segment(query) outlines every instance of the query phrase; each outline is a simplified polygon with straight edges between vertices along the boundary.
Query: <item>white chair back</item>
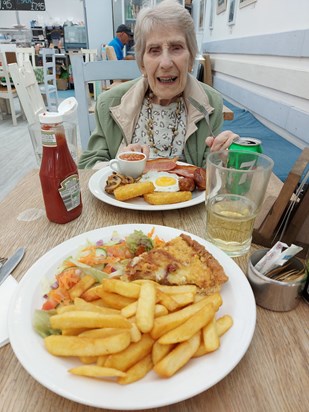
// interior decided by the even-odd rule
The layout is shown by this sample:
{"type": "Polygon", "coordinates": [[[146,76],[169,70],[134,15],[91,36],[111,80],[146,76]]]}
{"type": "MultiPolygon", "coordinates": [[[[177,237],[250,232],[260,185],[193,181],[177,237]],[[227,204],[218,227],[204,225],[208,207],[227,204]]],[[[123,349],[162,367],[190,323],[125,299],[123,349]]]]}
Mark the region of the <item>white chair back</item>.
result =
{"type": "Polygon", "coordinates": [[[84,63],[82,54],[72,54],[70,55],[74,80],[75,96],[78,102],[78,117],[82,149],[85,150],[90,136],[95,127],[95,122],[94,113],[89,113],[88,86],[88,82],[94,81],[117,80],[128,80],[136,78],[141,75],[140,71],[135,60],[127,61],[124,60],[120,61],[110,61],[104,60],[84,63]]]}
{"type": "Polygon", "coordinates": [[[43,66],[44,84],[40,85],[40,90],[42,94],[46,97],[46,104],[48,111],[57,111],[58,105],[58,96],[56,78],[55,50],[50,48],[42,48],[41,52],[43,59],[43,66]]]}
{"type": "Polygon", "coordinates": [[[28,123],[31,124],[39,121],[38,115],[46,111],[46,107],[38,84],[35,75],[33,68],[30,61],[25,61],[21,67],[16,63],[9,64],[10,72],[12,78],[23,109],[25,115],[28,123]]]}
{"type": "Polygon", "coordinates": [[[106,52],[107,60],[117,60],[117,56],[113,46],[108,46],[107,44],[106,48],[106,52]]]}
{"type": "Polygon", "coordinates": [[[81,52],[84,57],[84,61],[87,62],[97,61],[98,60],[97,55],[97,49],[85,49],[81,48],[81,52]]]}
{"type": "MultiPolygon", "coordinates": [[[[4,111],[12,116],[12,121],[14,126],[18,125],[17,124],[17,118],[21,116],[23,112],[17,113],[16,108],[14,103],[14,99],[18,97],[17,93],[14,87],[11,82],[11,78],[7,61],[6,51],[0,52],[0,77],[1,81],[0,88],[0,100],[4,99],[3,105],[0,106],[1,119],[3,119],[2,112],[4,111]]],[[[11,51],[7,53],[12,53],[11,51]]]]}
{"type": "Polygon", "coordinates": [[[19,66],[23,66],[23,64],[25,61],[29,61],[31,62],[33,67],[35,68],[36,67],[35,56],[35,49],[34,47],[18,48],[20,47],[16,48],[16,53],[17,63],[19,66]]]}
{"type": "MultiPolygon", "coordinates": [[[[86,63],[95,61],[99,60],[98,57],[97,49],[84,49],[82,48],[81,50],[84,60],[86,63]]],[[[98,95],[102,92],[104,84],[103,86],[102,82],[90,82],[88,83],[92,85],[92,89],[94,100],[97,100],[98,95]]]]}

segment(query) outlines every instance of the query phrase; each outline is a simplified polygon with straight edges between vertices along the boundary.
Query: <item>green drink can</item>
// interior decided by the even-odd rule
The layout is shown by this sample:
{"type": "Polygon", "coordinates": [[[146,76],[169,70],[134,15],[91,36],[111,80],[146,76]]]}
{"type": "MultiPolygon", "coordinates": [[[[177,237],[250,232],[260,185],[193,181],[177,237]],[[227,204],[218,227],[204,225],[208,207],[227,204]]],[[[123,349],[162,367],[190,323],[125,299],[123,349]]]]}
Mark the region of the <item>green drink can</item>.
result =
{"type": "MultiPolygon", "coordinates": [[[[247,170],[254,169],[257,160],[256,153],[262,153],[262,145],[260,140],[253,138],[240,138],[232,143],[229,148],[231,152],[229,153],[228,168],[239,170],[247,170]]],[[[240,195],[248,191],[251,183],[249,178],[245,181],[243,181],[238,173],[233,173],[231,170],[231,173],[229,185],[229,189],[232,193],[240,195]]]]}
{"type": "Polygon", "coordinates": [[[260,140],[253,138],[239,138],[234,142],[230,145],[229,150],[247,151],[249,152],[262,153],[262,145],[260,140]]]}

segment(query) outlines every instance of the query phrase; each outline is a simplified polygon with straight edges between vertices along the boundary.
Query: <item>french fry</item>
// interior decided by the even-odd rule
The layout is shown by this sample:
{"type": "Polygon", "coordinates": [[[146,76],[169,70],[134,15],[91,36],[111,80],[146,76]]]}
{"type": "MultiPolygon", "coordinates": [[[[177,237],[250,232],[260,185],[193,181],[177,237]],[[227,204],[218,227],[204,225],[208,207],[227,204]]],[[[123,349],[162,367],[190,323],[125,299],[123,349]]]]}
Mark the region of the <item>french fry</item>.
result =
{"type": "Polygon", "coordinates": [[[159,289],[158,288],[156,293],[157,297],[157,301],[168,309],[168,311],[172,312],[176,310],[179,306],[177,302],[174,300],[172,296],[163,292],[159,289]]]}
{"type": "MultiPolygon", "coordinates": [[[[215,321],[215,326],[217,334],[219,338],[232,326],[233,322],[232,318],[228,315],[224,315],[224,316],[216,320],[215,321]]],[[[194,355],[193,357],[199,357],[204,355],[209,352],[207,346],[205,346],[204,342],[204,338],[203,338],[198,349],[194,355]]]]}
{"type": "Polygon", "coordinates": [[[121,315],[127,318],[129,318],[133,316],[135,316],[137,308],[137,301],[135,301],[133,302],[121,309],[120,314],[121,312],[121,315]]]}
{"type": "Polygon", "coordinates": [[[129,329],[131,326],[130,322],[121,315],[113,314],[108,315],[94,312],[84,311],[74,311],[70,312],[66,312],[62,314],[56,315],[50,317],[50,323],[52,328],[57,329],[80,328],[88,328],[90,329],[108,327],[114,327],[125,328],[129,329]]]}
{"type": "Polygon", "coordinates": [[[109,336],[105,338],[94,339],[76,336],[50,335],[44,339],[45,346],[49,353],[56,356],[99,356],[122,351],[130,345],[130,332],[127,330],[124,331],[116,335],[109,336]]]}
{"type": "Polygon", "coordinates": [[[133,183],[121,186],[116,188],[113,193],[116,199],[120,201],[124,201],[141,196],[145,194],[154,192],[155,188],[152,182],[136,182],[138,183],[133,183]]]}
{"type": "Polygon", "coordinates": [[[162,285],[158,284],[157,287],[158,289],[167,294],[172,294],[170,295],[178,294],[189,293],[193,293],[194,295],[197,293],[197,289],[196,285],[177,285],[179,286],[162,285]]]}
{"type": "Polygon", "coordinates": [[[153,369],[159,376],[164,377],[169,377],[173,375],[189,361],[194,354],[198,348],[200,343],[200,332],[198,332],[190,338],[190,339],[179,344],[168,354],[160,361],[156,364],[153,369]]]}
{"type": "Polygon", "coordinates": [[[81,360],[80,361],[84,364],[92,364],[97,362],[98,357],[96,356],[82,356],[78,358],[81,360]]]}
{"type": "Polygon", "coordinates": [[[117,382],[120,384],[128,384],[136,381],[141,379],[152,369],[153,365],[152,358],[150,354],[148,354],[134,365],[126,371],[125,376],[117,378],[117,382]]]}
{"type": "Polygon", "coordinates": [[[182,307],[194,302],[195,294],[191,292],[187,292],[185,293],[177,294],[173,294],[171,295],[174,301],[176,301],[178,305],[178,307],[182,307]]]}
{"type": "Polygon", "coordinates": [[[157,317],[167,315],[169,313],[167,308],[163,305],[159,304],[156,304],[155,307],[155,311],[154,316],[157,317]]]}
{"type": "Polygon", "coordinates": [[[100,378],[105,377],[125,377],[126,373],[119,371],[115,369],[102,367],[97,365],[83,365],[73,368],[69,369],[69,372],[73,374],[83,376],[100,378]]]}
{"type": "Polygon", "coordinates": [[[71,311],[77,310],[76,309],[75,305],[71,304],[71,305],[58,306],[56,310],[58,315],[59,314],[66,312],[71,311]]]}
{"type": "Polygon", "coordinates": [[[107,358],[105,365],[107,367],[115,368],[119,370],[126,371],[136,363],[147,355],[151,352],[154,341],[149,334],[143,334],[141,340],[135,343],[131,343],[127,348],[118,353],[115,353],[107,358]]]}
{"type": "Polygon", "coordinates": [[[98,356],[97,359],[97,366],[104,366],[106,360],[109,355],[100,355],[102,356],[98,356]]]}
{"type": "Polygon", "coordinates": [[[123,296],[119,295],[115,293],[107,292],[101,289],[98,293],[106,305],[109,307],[120,310],[131,303],[135,301],[136,300],[123,296]]]}
{"type": "Polygon", "coordinates": [[[83,337],[96,339],[97,338],[103,338],[117,334],[121,333],[124,329],[120,328],[101,328],[99,329],[91,329],[83,332],[78,335],[78,336],[83,337]]]}
{"type": "Polygon", "coordinates": [[[162,344],[170,344],[177,343],[189,340],[193,335],[199,331],[206,325],[211,321],[215,314],[215,310],[213,304],[210,303],[203,307],[183,323],[174,329],[171,330],[159,338],[158,342],[162,344]]]}
{"type": "Polygon", "coordinates": [[[152,283],[156,288],[158,285],[158,283],[150,279],[137,279],[133,281],[130,283],[139,284],[137,285],[142,285],[144,283],[152,283]]]}
{"type": "Polygon", "coordinates": [[[82,333],[86,331],[90,330],[92,329],[84,328],[69,328],[65,329],[62,329],[62,335],[65,336],[77,336],[82,333]]]}
{"type": "Polygon", "coordinates": [[[132,322],[131,325],[132,325],[130,331],[131,338],[131,342],[137,342],[141,340],[142,336],[142,335],[135,322],[132,322]]]}
{"type": "Polygon", "coordinates": [[[231,316],[227,315],[225,315],[216,320],[216,326],[217,332],[220,338],[224,333],[225,333],[231,328],[233,324],[233,320],[231,316]]]}
{"type": "Polygon", "coordinates": [[[138,328],[141,332],[146,333],[150,332],[153,326],[156,298],[156,291],[155,286],[151,283],[144,283],[141,287],[139,297],[137,302],[136,317],[136,324],[138,328]]]}
{"type": "MultiPolygon", "coordinates": [[[[99,297],[99,298],[95,300],[89,301],[88,302],[93,304],[94,305],[99,307],[112,309],[114,309],[109,306],[99,297]]],[[[115,310],[117,310],[116,308],[115,310]]]]}
{"type": "Polygon", "coordinates": [[[192,199],[192,193],[189,191],[181,191],[177,192],[156,192],[152,193],[144,194],[144,200],[148,203],[154,205],[158,205],[169,204],[178,203],[190,200],[192,199]]]}
{"type": "Polygon", "coordinates": [[[74,300],[75,297],[79,297],[94,284],[98,281],[93,277],[89,275],[85,275],[85,276],[81,278],[79,282],[72,287],[69,291],[69,293],[71,300],[74,300]]]}
{"type": "Polygon", "coordinates": [[[98,306],[94,303],[88,302],[81,298],[75,298],[74,301],[74,305],[76,310],[81,311],[88,311],[101,313],[108,314],[120,314],[119,310],[106,307],[102,307],[98,306]]]}
{"type": "Polygon", "coordinates": [[[202,337],[204,344],[206,352],[207,353],[217,350],[220,345],[220,341],[216,326],[216,321],[214,317],[207,325],[203,327],[202,332],[202,337]]]}
{"type": "Polygon", "coordinates": [[[218,307],[222,304],[222,299],[219,293],[209,296],[204,297],[202,300],[177,311],[161,317],[155,318],[154,323],[153,329],[151,331],[151,336],[155,339],[157,339],[169,331],[177,327],[183,323],[188,319],[195,313],[199,311],[201,308],[209,303],[213,303],[216,309],[218,307]]]}
{"type": "Polygon", "coordinates": [[[117,279],[103,279],[103,288],[106,292],[110,292],[119,294],[119,295],[134,299],[138,299],[140,292],[140,286],[136,284],[122,281],[117,279]]]}
{"type": "Polygon", "coordinates": [[[153,346],[152,351],[152,358],[153,364],[156,364],[168,354],[176,345],[174,344],[169,344],[165,345],[161,344],[157,341],[156,341],[153,346]]]}
{"type": "Polygon", "coordinates": [[[95,286],[85,291],[80,297],[86,301],[89,302],[95,301],[99,299],[101,297],[98,295],[98,291],[103,290],[103,285],[101,284],[96,286],[95,286]]]}

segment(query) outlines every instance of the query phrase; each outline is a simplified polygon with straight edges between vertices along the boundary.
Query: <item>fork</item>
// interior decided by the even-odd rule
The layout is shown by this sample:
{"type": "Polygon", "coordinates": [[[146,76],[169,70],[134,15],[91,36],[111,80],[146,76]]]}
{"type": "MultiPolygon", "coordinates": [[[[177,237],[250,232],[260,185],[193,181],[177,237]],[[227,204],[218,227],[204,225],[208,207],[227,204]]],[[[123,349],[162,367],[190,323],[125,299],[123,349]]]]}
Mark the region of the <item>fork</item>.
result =
{"type": "Polygon", "coordinates": [[[209,128],[210,134],[213,137],[215,137],[213,133],[212,129],[210,125],[209,114],[203,105],[202,105],[190,96],[188,98],[190,102],[204,117],[209,128]]]}
{"type": "Polygon", "coordinates": [[[0,269],[2,267],[7,260],[7,258],[1,257],[0,258],[0,269]]]}

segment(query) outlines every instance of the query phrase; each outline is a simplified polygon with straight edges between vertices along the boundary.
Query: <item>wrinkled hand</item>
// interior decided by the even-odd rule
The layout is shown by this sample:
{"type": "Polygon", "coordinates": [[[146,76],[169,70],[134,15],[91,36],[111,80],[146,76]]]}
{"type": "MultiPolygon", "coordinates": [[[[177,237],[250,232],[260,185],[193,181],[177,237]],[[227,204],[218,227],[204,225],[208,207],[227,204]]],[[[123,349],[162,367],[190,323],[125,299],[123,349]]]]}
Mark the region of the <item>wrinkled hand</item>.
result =
{"type": "Polygon", "coordinates": [[[210,147],[210,151],[212,152],[221,150],[226,149],[233,143],[233,141],[239,138],[239,135],[238,135],[231,131],[227,130],[222,132],[215,137],[211,136],[207,137],[205,143],[210,147]]]}
{"type": "Polygon", "coordinates": [[[149,158],[150,150],[148,145],[133,144],[129,144],[128,146],[123,147],[118,151],[120,152],[124,152],[128,151],[139,152],[143,153],[146,155],[147,159],[149,158]]]}

